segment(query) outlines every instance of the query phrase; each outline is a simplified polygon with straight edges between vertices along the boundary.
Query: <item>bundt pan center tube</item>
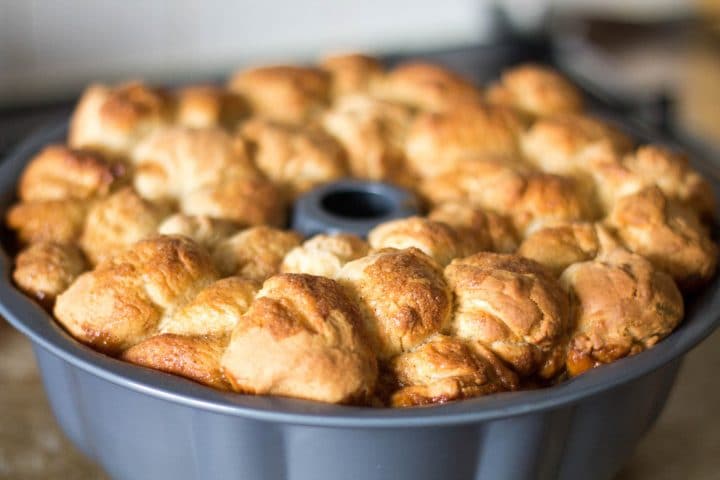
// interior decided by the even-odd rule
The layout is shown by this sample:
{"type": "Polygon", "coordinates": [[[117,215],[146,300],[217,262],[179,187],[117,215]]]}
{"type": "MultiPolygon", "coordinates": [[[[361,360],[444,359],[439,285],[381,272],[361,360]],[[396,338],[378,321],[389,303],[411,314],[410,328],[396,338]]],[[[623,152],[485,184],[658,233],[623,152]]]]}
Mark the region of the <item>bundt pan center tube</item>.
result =
{"type": "MultiPolygon", "coordinates": [[[[101,465],[116,480],[147,478],[184,480],[199,479],[415,479],[609,479],[615,474],[662,411],[685,353],[717,328],[720,305],[720,284],[717,278],[689,302],[685,319],[676,332],[646,352],[591,371],[549,389],[497,394],[429,408],[401,409],[377,409],[334,405],[275,397],[238,395],[214,390],[178,377],[137,367],[94,351],[71,338],[42,308],[14,288],[9,279],[12,263],[5,251],[0,256],[3,283],[0,292],[0,314],[31,339],[50,404],[63,430],[83,452],[101,465]]],[[[46,144],[65,138],[66,124],[50,127],[31,137],[3,161],[0,171],[0,191],[3,211],[12,203],[17,180],[26,162],[46,144]]],[[[340,192],[325,192],[319,200],[330,212],[361,219],[390,212],[392,205],[342,182],[340,192]],[[366,201],[367,210],[338,210],[337,195],[366,201]]],[[[321,224],[298,228],[314,232],[321,224]]],[[[713,189],[718,193],[718,181],[712,178],[713,189]]],[[[401,208],[416,208],[400,200],[401,208]]]]}
{"type": "Polygon", "coordinates": [[[351,233],[365,238],[369,231],[378,224],[392,220],[411,216],[419,213],[418,201],[409,191],[387,183],[345,179],[315,188],[295,201],[293,207],[291,228],[307,237],[321,233],[351,233]]]}

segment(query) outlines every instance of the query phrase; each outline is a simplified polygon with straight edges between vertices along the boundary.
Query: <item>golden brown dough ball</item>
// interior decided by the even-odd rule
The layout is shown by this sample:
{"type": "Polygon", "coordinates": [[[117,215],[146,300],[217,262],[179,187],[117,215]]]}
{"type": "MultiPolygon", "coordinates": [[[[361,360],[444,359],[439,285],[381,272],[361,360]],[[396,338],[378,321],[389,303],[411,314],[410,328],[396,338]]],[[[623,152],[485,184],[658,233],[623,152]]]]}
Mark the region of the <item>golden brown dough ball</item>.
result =
{"type": "Polygon", "coordinates": [[[286,202],[281,191],[270,181],[260,178],[227,178],[218,184],[201,187],[180,198],[180,210],[187,215],[204,216],[227,220],[244,226],[253,225],[265,225],[280,226],[285,223],[286,213],[286,202]]]}
{"type": "Polygon", "coordinates": [[[625,166],[631,171],[643,177],[646,181],[654,183],[660,187],[666,195],[679,200],[695,210],[702,218],[711,219],[715,217],[716,211],[716,201],[711,187],[707,180],[690,166],[687,156],[656,145],[646,145],[638,148],[634,155],[629,156],[624,159],[625,166]]]}
{"type": "Polygon", "coordinates": [[[87,202],[75,199],[65,199],[61,200],[51,200],[24,202],[13,205],[6,214],[6,225],[16,232],[20,242],[24,244],[42,241],[49,241],[64,244],[75,243],[82,233],[89,206],[87,202]]]}
{"type": "Polygon", "coordinates": [[[229,386],[223,375],[220,363],[227,342],[227,338],[222,338],[202,336],[186,336],[171,334],[161,334],[146,339],[124,351],[121,356],[122,359],[134,364],[185,377],[208,386],[223,390],[230,390],[229,386]]]}
{"type": "Polygon", "coordinates": [[[391,407],[405,407],[443,403],[515,389],[518,384],[517,376],[500,362],[491,352],[479,345],[474,349],[461,339],[444,335],[435,335],[415,348],[392,359],[390,369],[401,388],[392,394],[390,401],[391,407]]]}
{"type": "Polygon", "coordinates": [[[57,298],[54,310],[55,317],[76,339],[98,350],[111,354],[117,354],[154,334],[158,324],[163,317],[173,315],[174,311],[191,299],[203,288],[217,279],[217,274],[209,256],[204,249],[185,237],[157,236],[138,242],[97,266],[94,270],[80,275],[74,283],[57,298]]]}
{"type": "Polygon", "coordinates": [[[487,92],[487,99],[492,103],[510,106],[530,115],[537,116],[545,116],[557,114],[581,112],[583,108],[583,99],[579,90],[569,81],[554,69],[536,64],[523,64],[504,71],[499,82],[490,86],[487,92]]]}
{"type": "Polygon", "coordinates": [[[500,212],[509,212],[518,202],[526,187],[526,169],[494,159],[476,159],[463,162],[452,170],[432,178],[425,179],[419,185],[419,189],[424,198],[433,206],[449,202],[461,203],[500,212]]]}
{"type": "Polygon", "coordinates": [[[598,207],[584,193],[583,189],[575,179],[551,174],[535,173],[527,176],[525,188],[518,204],[509,211],[503,212],[511,215],[517,229],[523,236],[543,225],[552,223],[595,219],[598,215],[598,207]]]}
{"type": "Polygon", "coordinates": [[[574,222],[575,223],[564,224],[542,228],[533,232],[525,239],[517,250],[517,254],[535,261],[541,264],[558,276],[569,266],[574,263],[592,260],[600,253],[620,246],[616,238],[600,223],[574,222]]]}
{"type": "Polygon", "coordinates": [[[251,142],[255,163],[266,176],[286,191],[288,198],[294,198],[318,185],[346,176],[345,154],[340,145],[330,136],[321,130],[317,129],[286,126],[261,119],[253,119],[242,125],[242,136],[251,142]]]}
{"type": "Polygon", "coordinates": [[[280,274],[268,279],[247,313],[240,318],[229,345],[222,358],[223,370],[234,390],[245,393],[280,395],[334,403],[362,402],[372,394],[377,376],[376,359],[362,331],[362,324],[358,310],[335,281],[322,277],[298,274],[280,274]]]}
{"type": "Polygon", "coordinates": [[[136,189],[143,197],[154,200],[178,199],[202,187],[214,186],[233,178],[257,178],[259,174],[246,153],[243,143],[232,137],[226,132],[218,128],[197,129],[181,127],[174,127],[159,130],[145,139],[133,152],[133,162],[135,166],[134,185],[136,189]]]}
{"type": "Polygon", "coordinates": [[[572,178],[548,174],[530,172],[520,167],[508,165],[500,161],[476,160],[465,162],[457,169],[422,182],[419,187],[421,192],[431,205],[437,205],[448,202],[458,202],[508,215],[519,233],[524,236],[527,229],[536,228],[539,224],[557,221],[568,221],[588,219],[595,215],[595,209],[572,178]]]}
{"type": "Polygon", "coordinates": [[[412,248],[407,250],[384,249],[348,263],[338,273],[337,278],[359,305],[365,327],[375,351],[381,359],[388,358],[414,347],[433,334],[444,331],[448,327],[452,311],[452,300],[451,293],[442,275],[442,270],[436,262],[419,250],[412,248]]]}
{"type": "Polygon", "coordinates": [[[321,60],[320,64],[321,68],[329,72],[331,77],[333,96],[337,97],[353,93],[366,92],[370,89],[371,85],[378,82],[382,77],[384,69],[380,61],[373,57],[356,53],[340,54],[327,56],[321,60]]]}
{"type": "Polygon", "coordinates": [[[489,210],[485,210],[465,203],[451,201],[439,204],[429,212],[428,219],[443,222],[451,226],[463,236],[472,235],[481,246],[480,250],[488,250],[503,253],[512,253],[518,248],[518,236],[512,223],[508,217],[489,210]]]}
{"type": "Polygon", "coordinates": [[[283,223],[285,215],[285,205],[283,197],[275,186],[261,175],[249,158],[242,141],[217,128],[197,129],[177,127],[161,130],[147,138],[134,152],[136,171],[133,184],[142,196],[153,200],[178,201],[181,212],[190,215],[204,215],[245,225],[269,224],[278,225],[283,223]]]}
{"type": "Polygon", "coordinates": [[[478,88],[461,76],[442,66],[421,62],[408,62],[393,69],[380,80],[373,85],[372,93],[377,97],[423,110],[438,111],[447,110],[463,104],[482,102],[482,93],[478,88]]]}
{"type": "Polygon", "coordinates": [[[412,185],[412,177],[406,165],[404,146],[407,130],[411,121],[411,113],[406,107],[376,99],[363,95],[347,95],[336,101],[332,108],[325,112],[321,118],[322,127],[341,143],[347,153],[349,167],[353,177],[392,182],[406,186],[412,185]]]}
{"type": "Polygon", "coordinates": [[[73,114],[68,137],[69,147],[96,150],[115,156],[126,157],[139,141],[154,130],[171,123],[174,110],[173,102],[171,96],[163,90],[147,86],[140,82],[129,82],[118,86],[92,85],[85,90],[73,114]]]}
{"type": "Polygon", "coordinates": [[[46,147],[30,161],[25,168],[19,181],[18,193],[21,200],[28,201],[60,200],[69,198],[86,199],[107,194],[125,177],[126,169],[124,165],[106,161],[101,155],[91,152],[71,149],[63,145],[51,145],[46,147]]]}
{"type": "Polygon", "coordinates": [[[707,283],[714,274],[717,264],[717,246],[712,240],[694,212],[687,207],[666,197],[658,187],[649,187],[635,194],[622,197],[616,204],[608,219],[608,223],[630,250],[643,256],[652,262],[656,267],[669,273],[683,289],[691,289],[707,283]]]}
{"type": "Polygon", "coordinates": [[[258,283],[239,277],[228,277],[212,283],[203,289],[191,300],[180,308],[171,316],[164,316],[158,327],[159,333],[191,336],[212,336],[221,337],[230,334],[240,318],[249,308],[259,288],[258,283]]]}
{"type": "Polygon", "coordinates": [[[249,308],[259,288],[258,284],[239,277],[229,277],[212,283],[200,291],[194,298],[170,315],[163,316],[158,326],[158,334],[131,347],[122,354],[122,358],[133,363],[182,376],[210,386],[226,390],[231,389],[224,377],[220,363],[222,355],[229,342],[231,333],[240,318],[249,308]]]}
{"type": "Polygon", "coordinates": [[[498,157],[507,162],[515,163],[519,153],[519,137],[525,127],[517,113],[505,107],[480,105],[463,105],[443,113],[422,113],[416,117],[410,128],[406,144],[406,152],[410,166],[420,177],[433,177],[456,169],[468,160],[487,157],[498,157]]]}
{"type": "Polygon", "coordinates": [[[176,123],[184,126],[198,128],[221,127],[230,129],[235,127],[247,113],[247,108],[244,101],[240,96],[220,87],[212,85],[195,85],[180,89],[176,94],[177,102],[176,123]]]}
{"type": "Polygon", "coordinates": [[[15,260],[15,268],[13,272],[13,280],[27,294],[40,301],[47,306],[51,306],[57,296],[68,288],[78,275],[87,269],[87,265],[82,253],[76,246],[46,241],[35,242],[19,253],[15,260]]]}
{"type": "Polygon", "coordinates": [[[79,239],[79,243],[92,265],[96,264],[144,238],[155,234],[160,223],[167,213],[165,208],[151,203],[143,199],[131,187],[126,187],[109,196],[99,200],[90,208],[85,221],[85,227],[79,239]]]}
{"type": "Polygon", "coordinates": [[[248,69],[238,72],[229,81],[230,90],[242,95],[247,101],[255,114],[278,122],[299,124],[310,119],[326,106],[330,92],[330,78],[327,73],[317,68],[293,66],[269,66],[248,69]]]}
{"type": "Polygon", "coordinates": [[[625,155],[619,163],[603,163],[592,171],[604,205],[608,213],[619,198],[634,193],[648,186],[656,185],[670,198],[678,200],[694,210],[703,219],[709,220],[714,218],[716,210],[714,194],[710,185],[702,176],[689,165],[687,157],[673,152],[663,147],[652,145],[640,146],[634,153],[625,155]]]}
{"type": "Polygon", "coordinates": [[[159,226],[157,231],[161,234],[166,235],[182,235],[190,238],[197,243],[212,251],[218,244],[238,231],[238,225],[228,221],[201,215],[197,216],[178,213],[165,218],[159,226]]]}
{"type": "Polygon", "coordinates": [[[629,151],[633,144],[631,139],[609,124],[590,116],[578,114],[566,114],[540,119],[521,137],[522,151],[529,160],[545,172],[564,175],[591,170],[598,156],[609,156],[611,161],[615,160],[614,156],[629,151]]]}
{"type": "Polygon", "coordinates": [[[213,254],[214,259],[220,271],[225,275],[238,275],[257,282],[262,282],[271,276],[279,272],[280,266],[287,252],[301,244],[302,238],[297,232],[281,230],[267,226],[256,226],[242,231],[218,244],[213,254]]]}
{"type": "Polygon", "coordinates": [[[573,326],[567,356],[567,370],[572,377],[587,370],[648,349],[672,332],[683,317],[683,299],[671,277],[657,270],[644,258],[621,249],[616,249],[594,261],[573,264],[562,275],[561,282],[573,297],[573,326]]]}
{"type": "Polygon", "coordinates": [[[469,255],[483,248],[483,242],[475,235],[457,231],[447,224],[416,216],[386,222],[379,224],[368,233],[368,240],[372,248],[378,250],[384,248],[404,249],[414,247],[431,257],[442,266],[449,264],[452,259],[469,255]]]}
{"type": "Polygon", "coordinates": [[[257,283],[241,277],[227,277],[212,283],[199,292],[194,298],[184,305],[171,316],[164,316],[157,328],[160,333],[195,336],[213,336],[220,337],[230,334],[241,316],[248,310],[259,288],[257,283]]]}
{"type": "Polygon", "coordinates": [[[536,375],[547,380],[559,373],[563,365],[566,336],[569,323],[569,309],[567,296],[550,272],[534,261],[512,254],[482,253],[453,261],[445,270],[445,276],[455,295],[456,308],[452,322],[452,330],[458,337],[478,342],[493,352],[523,377],[536,375]]]}
{"type": "Polygon", "coordinates": [[[285,273],[301,273],[334,278],[343,266],[348,262],[364,256],[369,252],[369,245],[361,238],[351,234],[319,234],[309,239],[302,244],[290,250],[283,260],[279,271],[285,273]]]}
{"type": "MultiPolygon", "coordinates": [[[[645,181],[642,177],[631,172],[623,163],[622,157],[614,154],[609,155],[601,148],[590,150],[586,157],[590,159],[588,173],[582,173],[582,182],[586,187],[591,182],[593,190],[592,195],[595,199],[599,209],[604,215],[608,215],[620,198],[633,194],[652,184],[645,181]]],[[[579,174],[575,178],[581,178],[579,174]]]]}

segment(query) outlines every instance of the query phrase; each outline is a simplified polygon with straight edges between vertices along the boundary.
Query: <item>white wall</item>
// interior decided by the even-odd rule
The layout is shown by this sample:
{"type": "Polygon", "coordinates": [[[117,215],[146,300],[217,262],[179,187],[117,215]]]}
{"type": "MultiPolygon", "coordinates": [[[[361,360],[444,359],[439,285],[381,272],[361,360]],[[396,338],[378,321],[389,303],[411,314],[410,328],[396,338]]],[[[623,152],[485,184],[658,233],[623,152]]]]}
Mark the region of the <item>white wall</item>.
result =
{"type": "Polygon", "coordinates": [[[282,0],[248,1],[214,0],[0,0],[0,104],[61,95],[74,90],[91,80],[115,80],[134,76],[166,81],[190,75],[203,76],[227,72],[235,66],[257,60],[281,60],[285,58],[309,58],[327,50],[361,49],[375,51],[398,50],[472,42],[482,38],[488,31],[487,6],[482,0],[366,0],[302,1],[282,0]]]}

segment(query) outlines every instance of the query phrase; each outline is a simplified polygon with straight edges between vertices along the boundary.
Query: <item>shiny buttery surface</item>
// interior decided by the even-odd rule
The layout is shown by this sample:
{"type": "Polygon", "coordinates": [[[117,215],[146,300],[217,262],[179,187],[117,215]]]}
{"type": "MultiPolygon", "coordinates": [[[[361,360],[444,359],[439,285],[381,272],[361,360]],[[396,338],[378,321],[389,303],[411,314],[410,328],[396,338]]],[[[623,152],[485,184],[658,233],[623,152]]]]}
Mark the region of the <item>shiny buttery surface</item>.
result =
{"type": "MultiPolygon", "coordinates": [[[[168,400],[217,412],[270,421],[323,426],[355,426],[371,427],[449,425],[521,414],[572,403],[591,394],[625,382],[661,366],[670,360],[686,352],[712,331],[720,320],[715,312],[720,312],[720,283],[717,279],[690,303],[684,324],[672,335],[650,351],[595,370],[550,389],[509,393],[474,399],[433,408],[402,411],[339,406],[279,398],[245,396],[214,391],[186,380],[135,367],[93,351],[72,339],[42,310],[10,285],[8,271],[10,263],[4,254],[0,263],[3,284],[0,289],[0,311],[11,323],[41,346],[82,369],[118,384],[168,400]]],[[[64,124],[37,133],[26,141],[0,166],[0,190],[4,195],[3,201],[6,206],[14,189],[15,181],[27,158],[44,144],[63,137],[65,130],[64,124]]],[[[717,179],[713,178],[713,184],[717,190],[717,179]]]]}

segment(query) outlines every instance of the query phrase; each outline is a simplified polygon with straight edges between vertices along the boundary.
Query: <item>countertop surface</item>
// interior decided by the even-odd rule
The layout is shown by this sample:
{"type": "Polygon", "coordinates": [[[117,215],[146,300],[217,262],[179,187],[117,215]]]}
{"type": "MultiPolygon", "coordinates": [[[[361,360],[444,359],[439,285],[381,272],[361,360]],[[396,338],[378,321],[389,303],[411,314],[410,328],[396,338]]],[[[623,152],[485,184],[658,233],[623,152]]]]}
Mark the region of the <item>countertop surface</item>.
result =
{"type": "MultiPolygon", "coordinates": [[[[616,480],[676,480],[680,479],[705,480],[720,479],[720,418],[717,408],[720,403],[720,382],[716,373],[720,370],[720,330],[688,355],[666,409],[655,426],[638,447],[628,464],[616,480]]],[[[107,478],[101,471],[81,456],[61,433],[50,411],[35,365],[29,342],[4,321],[0,320],[0,350],[2,357],[0,364],[0,480],[21,480],[59,479],[68,480],[101,480],[107,478]]]]}

